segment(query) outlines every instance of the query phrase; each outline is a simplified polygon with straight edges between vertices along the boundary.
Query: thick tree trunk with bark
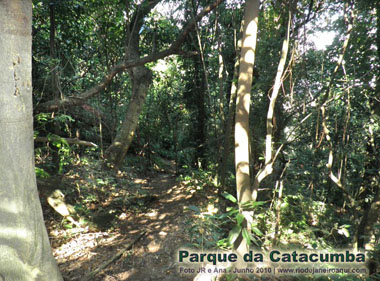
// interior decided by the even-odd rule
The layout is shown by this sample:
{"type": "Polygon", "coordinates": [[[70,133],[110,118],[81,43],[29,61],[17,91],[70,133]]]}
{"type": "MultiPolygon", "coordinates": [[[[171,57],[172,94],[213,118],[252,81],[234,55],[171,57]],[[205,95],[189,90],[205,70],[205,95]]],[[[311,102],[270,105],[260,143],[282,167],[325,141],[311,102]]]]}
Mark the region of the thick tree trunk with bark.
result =
{"type": "Polygon", "coordinates": [[[24,0],[1,0],[0,6],[0,142],[0,275],[2,279],[9,281],[59,281],[63,280],[59,272],[55,261],[51,253],[50,245],[45,227],[37,191],[34,166],[33,143],[32,114],[31,56],[32,1],[24,0]]]}
{"type": "Polygon", "coordinates": [[[131,144],[137,127],[140,114],[142,111],[149,88],[152,81],[152,74],[150,70],[143,66],[139,66],[132,69],[130,72],[132,83],[132,96],[127,109],[126,115],[120,128],[111,146],[106,150],[107,160],[117,166],[121,165],[131,144]]]}
{"type": "MultiPolygon", "coordinates": [[[[127,112],[121,127],[113,142],[106,152],[107,161],[118,167],[122,164],[134,136],[140,114],[142,111],[149,88],[152,81],[152,72],[141,63],[132,67],[129,72],[132,82],[132,96],[128,106],[127,112]]],[[[159,1],[148,1],[146,5],[141,5],[134,15],[127,31],[126,49],[127,59],[125,63],[128,66],[128,60],[137,61],[141,60],[139,47],[140,31],[143,24],[144,17],[150,12],[159,1]]],[[[178,50],[188,34],[195,26],[197,21],[199,21],[202,17],[220,4],[223,0],[217,0],[215,3],[207,7],[187,25],[177,39],[167,50],[159,53],[155,53],[151,54],[158,59],[174,53],[178,50]]]]}
{"type": "MultiPolygon", "coordinates": [[[[128,105],[126,114],[122,124],[113,142],[106,152],[107,161],[118,167],[122,164],[126,154],[132,142],[140,115],[142,111],[149,88],[152,81],[152,71],[143,65],[130,68],[128,71],[132,82],[132,95],[128,105]]],[[[130,24],[127,29],[127,33],[125,46],[127,57],[137,60],[140,56],[139,41],[140,43],[140,30],[144,22],[144,18],[155,6],[160,1],[153,1],[148,4],[141,6],[135,13],[130,24]]]]}

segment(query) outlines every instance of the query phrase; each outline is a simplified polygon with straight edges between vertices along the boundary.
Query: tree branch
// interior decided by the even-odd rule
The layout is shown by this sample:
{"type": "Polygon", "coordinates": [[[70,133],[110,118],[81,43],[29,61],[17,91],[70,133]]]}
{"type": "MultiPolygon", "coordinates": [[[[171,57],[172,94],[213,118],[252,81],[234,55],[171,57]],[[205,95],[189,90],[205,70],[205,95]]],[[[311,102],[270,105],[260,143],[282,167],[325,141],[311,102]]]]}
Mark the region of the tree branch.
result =
{"type": "MultiPolygon", "coordinates": [[[[60,139],[62,139],[68,143],[69,144],[75,144],[84,146],[95,147],[99,147],[95,143],[82,140],[81,140],[77,138],[61,138],[60,136],[60,139]]],[[[52,141],[52,139],[50,139],[47,137],[35,137],[34,141],[37,142],[41,142],[46,143],[52,141]]]]}
{"type": "Polygon", "coordinates": [[[103,91],[112,81],[116,75],[123,72],[127,69],[138,66],[167,57],[174,54],[180,54],[184,53],[180,49],[188,34],[194,29],[197,22],[223,2],[225,0],[216,0],[214,3],[208,6],[187,24],[174,42],[165,50],[157,53],[153,53],[143,57],[135,59],[126,59],[115,65],[99,84],[79,95],[65,98],[61,100],[54,100],[39,104],[35,108],[35,112],[49,112],[56,111],[62,108],[81,105],[87,100],[103,91]]]}

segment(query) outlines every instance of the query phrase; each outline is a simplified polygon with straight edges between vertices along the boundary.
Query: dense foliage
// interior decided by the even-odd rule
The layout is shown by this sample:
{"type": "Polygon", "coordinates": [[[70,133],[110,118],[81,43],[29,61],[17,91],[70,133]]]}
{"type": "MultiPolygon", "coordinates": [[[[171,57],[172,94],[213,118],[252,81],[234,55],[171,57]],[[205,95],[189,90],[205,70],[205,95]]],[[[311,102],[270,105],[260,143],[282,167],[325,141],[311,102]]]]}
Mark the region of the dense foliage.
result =
{"type": "MultiPolygon", "coordinates": [[[[135,113],[138,122],[125,162],[115,168],[123,171],[133,166],[143,173],[160,170],[165,160],[174,160],[177,174],[184,183],[207,198],[200,206],[188,206],[199,218],[188,222],[192,246],[230,248],[240,232],[255,247],[265,248],[294,246],[311,249],[354,248],[369,248],[374,262],[379,264],[380,160],[380,8],[377,0],[327,1],[262,1],[260,8],[259,28],[251,103],[250,126],[250,171],[253,180],[265,165],[265,150],[267,111],[289,18],[291,22],[289,48],[279,96],[276,102],[273,121],[273,172],[260,183],[258,199],[249,206],[256,216],[249,232],[242,226],[243,219],[236,198],[233,153],[234,84],[237,78],[235,64],[238,60],[240,29],[245,1],[231,0],[221,4],[201,19],[182,42],[179,54],[150,61],[144,65],[152,74],[142,111],[135,113]],[[334,34],[332,44],[317,48],[316,41],[324,42],[326,34],[334,34]],[[216,208],[215,213],[208,210],[210,204],[216,208]]],[[[33,83],[36,171],[39,178],[68,173],[85,158],[107,169],[114,166],[107,162],[107,149],[114,141],[129,111],[134,110],[127,106],[136,96],[134,89],[141,85],[134,66],[117,72],[103,88],[84,99],[83,95],[100,85],[120,61],[131,59],[134,51],[141,57],[159,53],[169,48],[185,28],[212,1],[120,1],[34,0],[33,31],[33,83]],[[50,110],[44,104],[65,99],[76,101],[50,110]]],[[[91,220],[91,216],[82,201],[77,203],[79,213],[91,220]]],[[[114,186],[122,183],[105,174],[114,186]]],[[[91,193],[86,186],[86,200],[91,200],[91,193]]],[[[94,187],[109,186],[99,182],[94,187]]],[[[357,277],[342,276],[347,281],[357,277]]]]}

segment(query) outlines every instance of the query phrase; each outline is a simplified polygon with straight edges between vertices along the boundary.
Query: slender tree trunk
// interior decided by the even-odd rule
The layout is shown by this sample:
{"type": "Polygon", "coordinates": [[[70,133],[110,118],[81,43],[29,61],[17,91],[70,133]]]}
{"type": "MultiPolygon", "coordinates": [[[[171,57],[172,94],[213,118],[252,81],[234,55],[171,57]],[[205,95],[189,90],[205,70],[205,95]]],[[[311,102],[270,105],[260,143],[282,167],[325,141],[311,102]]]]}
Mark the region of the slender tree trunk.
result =
{"type": "MultiPolygon", "coordinates": [[[[49,3],[50,26],[50,33],[49,37],[50,57],[54,61],[57,57],[55,38],[56,29],[55,12],[55,4],[51,3],[50,5],[49,3]]],[[[60,93],[58,85],[59,81],[57,68],[58,67],[55,61],[52,65],[51,72],[51,92],[54,100],[58,100],[60,97],[60,93]]]]}
{"type": "MultiPolygon", "coordinates": [[[[227,169],[227,165],[229,158],[230,152],[232,148],[231,146],[232,140],[233,127],[233,123],[235,115],[236,102],[237,92],[237,80],[239,72],[239,57],[241,49],[241,40],[236,41],[234,39],[235,53],[236,53],[235,58],[234,70],[232,76],[231,86],[229,94],[229,102],[228,109],[227,118],[224,122],[224,130],[223,149],[220,167],[219,171],[220,177],[220,183],[223,190],[226,190],[225,181],[226,183],[227,169]]],[[[240,34],[242,32],[243,25],[241,26],[240,34]]],[[[234,33],[236,35],[236,29],[234,33]]]]}
{"type": "Polygon", "coordinates": [[[283,42],[280,60],[278,66],[274,84],[272,93],[270,99],[269,105],[267,113],[266,126],[267,130],[266,137],[266,142],[265,163],[264,167],[260,169],[255,178],[253,186],[252,196],[253,200],[256,200],[259,187],[261,182],[269,175],[273,172],[273,165],[276,159],[278,151],[274,156],[273,153],[273,130],[275,107],[276,101],[278,97],[280,88],[282,84],[283,73],[285,68],[285,63],[286,63],[289,45],[290,32],[291,18],[291,14],[289,11],[289,15],[287,27],[287,32],[285,38],[283,42]]]}
{"type": "Polygon", "coordinates": [[[0,279],[10,281],[59,281],[63,280],[52,255],[50,246],[42,215],[42,211],[37,191],[34,167],[33,142],[31,65],[32,1],[26,0],[1,0],[0,5],[0,125],[0,241],[0,279]]]}
{"type": "Polygon", "coordinates": [[[329,151],[329,156],[327,166],[329,173],[329,177],[344,193],[350,202],[351,206],[355,205],[354,199],[338,177],[334,173],[333,169],[334,155],[334,151],[333,142],[330,135],[330,131],[327,124],[326,119],[326,109],[331,99],[334,98],[334,94],[332,90],[337,72],[342,65],[345,54],[348,46],[356,15],[352,7],[350,12],[349,7],[348,3],[345,3],[344,14],[345,21],[347,25],[346,37],[343,43],[342,49],[335,67],[330,77],[330,81],[325,91],[322,96],[320,103],[321,121],[323,133],[326,139],[328,145],[329,151]],[[350,18],[348,15],[350,13],[350,18]]]}
{"type": "Polygon", "coordinates": [[[235,80],[238,75],[239,61],[237,60],[234,67],[234,71],[232,79],[232,83],[230,93],[230,97],[228,111],[227,119],[225,121],[225,126],[224,124],[225,129],[223,145],[223,149],[220,167],[220,183],[224,191],[226,188],[225,186],[227,170],[227,165],[231,149],[232,138],[233,122],[235,114],[235,110],[234,109],[236,104],[237,86],[235,80]]]}
{"type": "Polygon", "coordinates": [[[380,45],[380,1],[377,1],[376,8],[376,21],[377,19],[376,28],[377,28],[376,35],[377,55],[377,61],[378,69],[376,75],[376,90],[375,92],[377,96],[377,99],[373,99],[374,105],[373,103],[374,113],[378,116],[380,116],[380,102],[378,99],[380,95],[380,45]]]}
{"type": "MultiPolygon", "coordinates": [[[[195,137],[197,148],[196,157],[197,163],[197,167],[205,169],[207,165],[205,154],[206,148],[206,115],[205,100],[207,93],[207,75],[205,74],[205,70],[203,67],[203,74],[201,70],[199,74],[200,78],[199,82],[200,84],[198,89],[200,90],[195,93],[196,97],[195,101],[197,114],[196,125],[195,137]]],[[[203,60],[201,59],[203,65],[203,60]]]]}
{"type": "Polygon", "coordinates": [[[235,157],[236,181],[238,200],[240,204],[252,200],[252,191],[250,185],[249,160],[249,120],[250,98],[253,75],[253,68],[255,57],[257,31],[259,8],[259,0],[247,0],[245,9],[243,34],[240,61],[240,67],[238,81],[238,88],[236,104],[235,123],[235,157]]]}
{"type": "MultiPolygon", "coordinates": [[[[253,76],[253,67],[255,59],[256,42],[258,26],[259,4],[259,0],[246,0],[243,34],[242,37],[242,45],[240,59],[240,67],[238,79],[238,87],[236,104],[235,123],[235,158],[236,180],[237,194],[239,205],[252,200],[252,192],[250,184],[249,149],[249,120],[250,98],[253,76]]],[[[242,237],[241,233],[235,243],[235,247],[241,256],[248,248],[247,242],[242,237]]],[[[242,227],[250,230],[252,216],[251,212],[241,211],[244,215],[245,219],[242,227]]]]}
{"type": "MultiPolygon", "coordinates": [[[[49,3],[50,31],[49,37],[50,57],[54,63],[52,63],[51,68],[51,87],[50,92],[53,100],[60,100],[60,93],[58,83],[59,83],[58,70],[57,71],[58,65],[56,62],[57,54],[56,50],[55,35],[56,31],[55,10],[55,3],[49,3]]],[[[52,161],[54,164],[55,168],[53,172],[55,173],[58,172],[58,173],[62,172],[60,168],[60,160],[58,148],[54,146],[52,148],[52,161]]],[[[59,121],[55,120],[53,123],[54,129],[54,134],[60,136],[61,132],[59,121]]]]}

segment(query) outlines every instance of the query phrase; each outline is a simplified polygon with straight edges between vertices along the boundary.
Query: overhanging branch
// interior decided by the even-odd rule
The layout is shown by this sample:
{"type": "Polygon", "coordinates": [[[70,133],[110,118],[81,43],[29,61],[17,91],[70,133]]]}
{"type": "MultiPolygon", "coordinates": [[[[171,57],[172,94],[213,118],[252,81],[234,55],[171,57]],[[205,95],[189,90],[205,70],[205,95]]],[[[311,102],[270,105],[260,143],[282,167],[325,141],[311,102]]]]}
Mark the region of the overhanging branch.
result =
{"type": "Polygon", "coordinates": [[[135,59],[125,59],[113,67],[100,83],[81,94],[77,96],[72,96],[59,100],[54,100],[38,104],[35,108],[35,112],[51,112],[56,111],[62,108],[76,106],[83,104],[87,100],[92,97],[95,96],[105,89],[112,81],[117,74],[122,73],[127,69],[138,66],[167,57],[174,54],[183,54],[180,48],[188,35],[195,27],[197,22],[223,2],[225,0],[217,0],[213,3],[205,8],[185,26],[174,42],[166,50],[135,59]]]}

